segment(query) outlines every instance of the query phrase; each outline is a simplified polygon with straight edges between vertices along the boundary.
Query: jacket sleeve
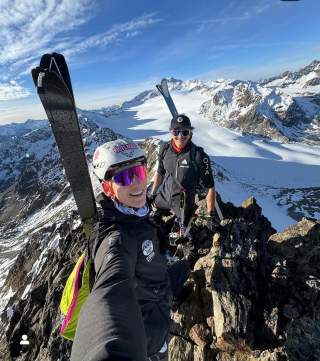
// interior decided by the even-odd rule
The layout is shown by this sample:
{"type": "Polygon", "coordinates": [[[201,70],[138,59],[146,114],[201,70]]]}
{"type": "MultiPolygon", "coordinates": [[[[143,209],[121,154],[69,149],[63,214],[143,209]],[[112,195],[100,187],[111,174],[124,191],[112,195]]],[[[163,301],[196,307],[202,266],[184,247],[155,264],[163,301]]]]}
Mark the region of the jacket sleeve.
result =
{"type": "Polygon", "coordinates": [[[134,275],[137,256],[137,245],[133,239],[124,244],[119,232],[115,231],[107,236],[102,242],[94,258],[94,264],[96,272],[95,282],[92,290],[80,313],[75,338],[72,349],[71,361],[114,361],[145,361],[147,357],[146,336],[141,311],[135,293],[134,275]]]}
{"type": "Polygon", "coordinates": [[[204,186],[209,189],[210,188],[214,187],[214,185],[215,185],[211,167],[211,162],[209,157],[204,151],[200,151],[200,178],[204,186]]]}

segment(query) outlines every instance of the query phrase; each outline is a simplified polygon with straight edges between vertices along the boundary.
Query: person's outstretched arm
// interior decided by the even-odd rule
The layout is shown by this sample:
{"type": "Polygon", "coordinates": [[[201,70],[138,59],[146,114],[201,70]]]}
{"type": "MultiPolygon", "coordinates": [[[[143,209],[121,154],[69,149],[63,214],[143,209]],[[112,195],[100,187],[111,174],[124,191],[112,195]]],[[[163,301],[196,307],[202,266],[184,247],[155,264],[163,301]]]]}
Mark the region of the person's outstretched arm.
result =
{"type": "Polygon", "coordinates": [[[137,253],[135,240],[131,239],[131,243],[125,244],[119,232],[114,232],[104,239],[94,257],[94,262],[96,273],[96,277],[93,289],[80,313],[70,361],[145,361],[147,357],[146,336],[142,316],[135,292],[134,275],[137,253]]]}

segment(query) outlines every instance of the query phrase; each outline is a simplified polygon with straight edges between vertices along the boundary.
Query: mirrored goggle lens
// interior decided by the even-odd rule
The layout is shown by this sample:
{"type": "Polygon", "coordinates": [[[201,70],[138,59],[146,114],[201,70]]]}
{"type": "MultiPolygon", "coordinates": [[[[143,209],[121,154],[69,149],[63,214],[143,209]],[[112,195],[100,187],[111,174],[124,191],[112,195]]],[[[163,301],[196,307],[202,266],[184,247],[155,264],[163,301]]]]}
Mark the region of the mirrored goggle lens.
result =
{"type": "Polygon", "coordinates": [[[175,136],[179,136],[180,133],[182,136],[186,136],[190,135],[190,130],[172,130],[172,134],[175,136]]]}
{"type": "Polygon", "coordinates": [[[132,184],[135,175],[138,179],[143,180],[145,180],[147,176],[147,170],[145,165],[136,165],[136,166],[129,168],[123,170],[115,173],[113,176],[113,180],[118,184],[124,186],[128,186],[132,184]]]}

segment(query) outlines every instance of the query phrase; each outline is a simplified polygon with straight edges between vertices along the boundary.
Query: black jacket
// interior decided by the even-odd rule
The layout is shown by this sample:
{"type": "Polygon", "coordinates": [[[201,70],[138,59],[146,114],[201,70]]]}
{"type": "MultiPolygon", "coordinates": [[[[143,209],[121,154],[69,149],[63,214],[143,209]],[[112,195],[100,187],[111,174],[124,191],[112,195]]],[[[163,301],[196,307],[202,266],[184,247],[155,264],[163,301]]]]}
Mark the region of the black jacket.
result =
{"type": "Polygon", "coordinates": [[[180,195],[182,187],[186,192],[186,211],[189,218],[193,212],[194,208],[195,197],[200,181],[206,190],[214,186],[214,181],[212,173],[210,159],[201,147],[197,147],[190,141],[180,153],[176,153],[170,142],[163,145],[159,152],[157,172],[164,177],[161,187],[155,201],[158,208],[163,209],[172,209],[177,216],[180,217],[180,195]],[[192,151],[193,146],[195,150],[195,156],[192,160],[192,151]]]}
{"type": "Polygon", "coordinates": [[[159,246],[155,228],[149,222],[147,217],[139,217],[132,215],[124,215],[115,208],[111,200],[105,198],[101,203],[104,213],[99,225],[99,234],[93,242],[93,254],[96,276],[93,289],[81,311],[72,350],[71,361],[100,361],[104,360],[131,361],[145,361],[147,357],[156,353],[162,346],[168,334],[170,316],[168,299],[170,294],[168,277],[165,256],[159,253],[159,246]]]}

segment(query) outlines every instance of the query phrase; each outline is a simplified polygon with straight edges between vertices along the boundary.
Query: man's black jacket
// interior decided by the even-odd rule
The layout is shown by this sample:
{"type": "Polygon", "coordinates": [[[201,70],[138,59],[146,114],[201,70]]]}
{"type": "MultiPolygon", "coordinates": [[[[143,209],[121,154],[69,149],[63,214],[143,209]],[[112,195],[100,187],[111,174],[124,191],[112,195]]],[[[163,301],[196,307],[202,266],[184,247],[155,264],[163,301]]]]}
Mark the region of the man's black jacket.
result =
{"type": "Polygon", "coordinates": [[[160,149],[158,160],[158,165],[157,172],[164,177],[158,194],[155,200],[156,206],[161,209],[172,209],[176,215],[180,218],[180,195],[182,190],[186,190],[186,219],[190,218],[194,210],[194,204],[198,186],[201,181],[204,188],[208,189],[214,187],[214,181],[211,166],[210,159],[201,147],[195,145],[190,141],[181,152],[177,153],[173,148],[171,143],[164,144],[160,149]],[[192,148],[195,153],[194,159],[192,159],[192,148]]]}

